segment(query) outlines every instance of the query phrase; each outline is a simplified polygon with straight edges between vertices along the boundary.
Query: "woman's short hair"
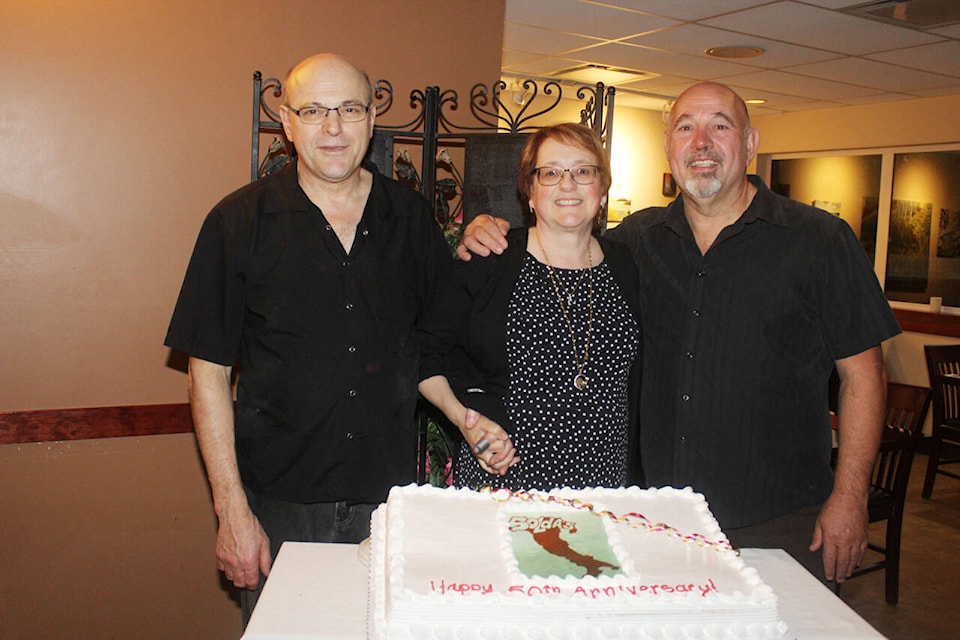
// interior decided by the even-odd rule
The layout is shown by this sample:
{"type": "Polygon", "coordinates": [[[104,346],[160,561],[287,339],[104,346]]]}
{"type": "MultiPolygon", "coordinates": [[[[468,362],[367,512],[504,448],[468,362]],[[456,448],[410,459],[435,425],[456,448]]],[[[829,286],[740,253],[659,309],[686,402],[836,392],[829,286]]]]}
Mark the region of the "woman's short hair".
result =
{"type": "Polygon", "coordinates": [[[531,135],[526,142],[521,153],[517,184],[525,207],[530,199],[535,178],[533,172],[537,167],[537,158],[541,145],[549,139],[580,148],[592,154],[599,169],[600,193],[607,193],[612,183],[610,160],[600,137],[593,129],[579,123],[562,123],[541,128],[531,135]]]}

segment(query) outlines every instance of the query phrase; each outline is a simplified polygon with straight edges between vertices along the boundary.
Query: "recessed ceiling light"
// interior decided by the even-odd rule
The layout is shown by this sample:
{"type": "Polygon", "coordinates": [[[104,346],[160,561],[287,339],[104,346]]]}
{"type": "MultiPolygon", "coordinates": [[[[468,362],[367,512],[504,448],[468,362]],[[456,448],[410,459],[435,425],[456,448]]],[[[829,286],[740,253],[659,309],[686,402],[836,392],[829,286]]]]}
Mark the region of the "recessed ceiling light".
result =
{"type": "Polygon", "coordinates": [[[650,79],[658,75],[651,73],[631,69],[611,67],[597,64],[586,64],[575,67],[561,70],[550,74],[550,76],[559,80],[565,80],[588,84],[594,84],[600,81],[609,86],[650,79]]]}
{"type": "Polygon", "coordinates": [[[761,47],[743,46],[725,46],[721,47],[714,47],[706,49],[705,52],[708,56],[719,58],[750,58],[757,57],[764,54],[765,50],[761,47]]]}

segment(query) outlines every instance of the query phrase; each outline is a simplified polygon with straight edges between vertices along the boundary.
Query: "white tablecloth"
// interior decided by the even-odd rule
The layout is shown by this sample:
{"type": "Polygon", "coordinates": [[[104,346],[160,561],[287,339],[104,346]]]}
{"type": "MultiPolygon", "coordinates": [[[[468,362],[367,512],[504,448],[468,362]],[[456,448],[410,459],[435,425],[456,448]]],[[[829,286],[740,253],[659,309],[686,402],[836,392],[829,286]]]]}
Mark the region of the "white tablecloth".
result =
{"type": "MultiPolygon", "coordinates": [[[[287,543],[283,545],[242,640],[366,640],[367,569],[358,559],[358,545],[287,543]]],[[[782,617],[789,627],[789,638],[828,640],[864,640],[883,637],[785,552],[781,550],[743,549],[742,556],[777,593],[782,617]]]]}

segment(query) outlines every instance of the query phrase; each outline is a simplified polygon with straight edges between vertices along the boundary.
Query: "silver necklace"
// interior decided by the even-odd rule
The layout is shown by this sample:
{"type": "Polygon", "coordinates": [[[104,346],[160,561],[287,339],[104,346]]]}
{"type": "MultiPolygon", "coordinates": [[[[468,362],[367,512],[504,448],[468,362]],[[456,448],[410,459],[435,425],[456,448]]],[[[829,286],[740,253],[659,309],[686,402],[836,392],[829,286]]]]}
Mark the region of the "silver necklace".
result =
{"type": "MultiPolygon", "coordinates": [[[[567,308],[571,307],[575,293],[586,276],[589,270],[589,269],[582,271],[579,277],[571,289],[567,290],[562,281],[558,277],[554,282],[554,286],[559,288],[566,300],[567,308]]],[[[590,250],[588,246],[588,260],[590,250]]],[[[547,252],[543,251],[545,256],[547,252]]],[[[541,251],[543,249],[541,245],[541,251]]]]}

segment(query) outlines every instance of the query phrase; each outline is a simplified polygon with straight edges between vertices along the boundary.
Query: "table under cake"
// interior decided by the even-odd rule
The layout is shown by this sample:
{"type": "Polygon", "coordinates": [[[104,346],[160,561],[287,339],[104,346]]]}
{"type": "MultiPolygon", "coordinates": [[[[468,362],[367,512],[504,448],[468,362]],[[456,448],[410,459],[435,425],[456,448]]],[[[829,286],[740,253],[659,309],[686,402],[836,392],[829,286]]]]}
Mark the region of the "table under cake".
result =
{"type": "MultiPolygon", "coordinates": [[[[242,640],[367,640],[367,568],[358,555],[358,545],[320,544],[286,542],[282,547],[242,640]]],[[[883,637],[784,551],[772,549],[744,549],[741,554],[745,562],[756,569],[763,580],[773,588],[778,597],[781,615],[789,628],[788,638],[827,640],[866,640],[883,637]]]]}

